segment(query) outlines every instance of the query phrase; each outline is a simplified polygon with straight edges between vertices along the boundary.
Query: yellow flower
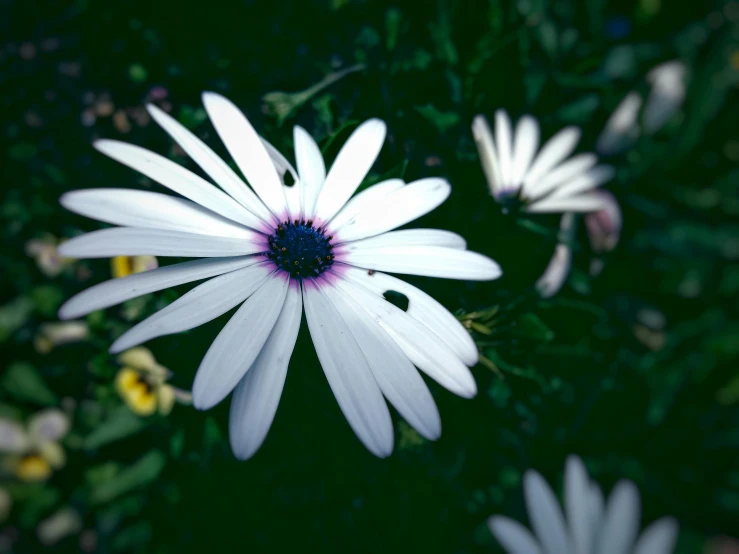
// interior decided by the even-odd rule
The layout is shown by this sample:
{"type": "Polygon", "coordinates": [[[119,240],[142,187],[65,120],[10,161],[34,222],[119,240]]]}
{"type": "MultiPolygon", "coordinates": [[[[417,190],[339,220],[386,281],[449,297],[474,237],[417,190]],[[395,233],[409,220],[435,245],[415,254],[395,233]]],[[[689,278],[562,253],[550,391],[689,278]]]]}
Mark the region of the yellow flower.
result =
{"type": "Polygon", "coordinates": [[[158,364],[150,351],[143,347],[135,347],[121,354],[118,358],[119,363],[123,366],[116,376],[115,385],[118,393],[130,409],[138,415],[145,416],[151,415],[157,411],[163,415],[170,414],[176,400],[184,403],[189,402],[191,398],[189,393],[180,390],[166,383],[171,373],[168,369],[158,364]]]}
{"type": "Polygon", "coordinates": [[[63,467],[66,457],[63,449],[59,442],[69,431],[69,420],[64,413],[56,409],[47,409],[33,416],[25,427],[20,423],[0,418],[0,452],[8,454],[4,461],[4,467],[19,479],[26,481],[42,481],[48,479],[51,475],[53,470],[63,467]]]}
{"type": "Polygon", "coordinates": [[[158,264],[157,257],[145,255],[143,256],[117,256],[112,259],[111,264],[111,271],[114,278],[121,278],[134,274],[157,268],[158,264]]]}

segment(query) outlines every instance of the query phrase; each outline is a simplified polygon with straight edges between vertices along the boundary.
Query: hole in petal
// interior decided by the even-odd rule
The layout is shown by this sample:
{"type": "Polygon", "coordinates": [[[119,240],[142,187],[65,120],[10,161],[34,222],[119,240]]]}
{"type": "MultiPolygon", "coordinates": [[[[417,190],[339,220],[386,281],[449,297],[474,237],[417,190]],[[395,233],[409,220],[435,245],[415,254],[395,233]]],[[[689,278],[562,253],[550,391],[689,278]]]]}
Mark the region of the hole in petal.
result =
{"type": "Polygon", "coordinates": [[[285,186],[290,187],[294,186],[296,181],[290,171],[286,171],[283,175],[283,183],[285,186]]]}
{"type": "Polygon", "coordinates": [[[383,293],[383,297],[388,301],[397,307],[404,311],[407,311],[409,306],[409,300],[407,296],[399,292],[392,290],[388,290],[383,293]]]}

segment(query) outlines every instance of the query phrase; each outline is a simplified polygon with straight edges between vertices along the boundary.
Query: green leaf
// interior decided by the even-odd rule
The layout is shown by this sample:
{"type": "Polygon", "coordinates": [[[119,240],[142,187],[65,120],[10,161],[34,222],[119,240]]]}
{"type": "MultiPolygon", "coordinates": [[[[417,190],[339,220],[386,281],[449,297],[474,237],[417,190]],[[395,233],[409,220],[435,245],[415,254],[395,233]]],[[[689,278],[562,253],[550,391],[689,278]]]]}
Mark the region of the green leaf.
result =
{"type": "Polygon", "coordinates": [[[395,8],[391,8],[386,11],[385,20],[386,36],[385,45],[388,52],[392,52],[395,48],[397,44],[400,31],[400,26],[402,18],[402,15],[399,9],[395,8]]]}
{"type": "Polygon", "coordinates": [[[448,130],[458,124],[460,120],[459,115],[454,112],[442,112],[430,104],[423,106],[416,106],[414,109],[426,119],[435,126],[439,133],[443,134],[448,130]]]}
{"type": "Polygon", "coordinates": [[[44,285],[35,288],[30,292],[30,296],[34,303],[37,312],[44,317],[55,318],[58,309],[66,297],[59,287],[51,285],[44,285]]]}
{"type": "Polygon", "coordinates": [[[130,491],[147,485],[156,480],[166,465],[166,457],[160,450],[151,450],[131,466],[123,470],[112,478],[100,484],[93,489],[90,496],[90,501],[94,504],[104,503],[123,495],[130,491]]]}
{"type": "Polygon", "coordinates": [[[133,414],[126,406],[122,405],[110,414],[108,418],[95,428],[84,440],[84,448],[89,450],[96,449],[104,445],[130,436],[140,432],[147,424],[145,420],[133,414]]]}
{"type": "Polygon", "coordinates": [[[550,342],[554,337],[554,333],[538,316],[533,313],[527,313],[520,316],[516,321],[516,335],[524,337],[539,342],[550,342]]]}
{"type": "Polygon", "coordinates": [[[30,363],[24,362],[15,362],[6,371],[0,382],[0,389],[3,389],[20,401],[29,402],[45,406],[57,405],[58,399],[45,383],[38,371],[30,363]]]}
{"type": "Polygon", "coordinates": [[[11,338],[15,332],[25,324],[32,311],[34,306],[32,301],[24,296],[20,296],[0,307],[0,344],[11,338]]]}

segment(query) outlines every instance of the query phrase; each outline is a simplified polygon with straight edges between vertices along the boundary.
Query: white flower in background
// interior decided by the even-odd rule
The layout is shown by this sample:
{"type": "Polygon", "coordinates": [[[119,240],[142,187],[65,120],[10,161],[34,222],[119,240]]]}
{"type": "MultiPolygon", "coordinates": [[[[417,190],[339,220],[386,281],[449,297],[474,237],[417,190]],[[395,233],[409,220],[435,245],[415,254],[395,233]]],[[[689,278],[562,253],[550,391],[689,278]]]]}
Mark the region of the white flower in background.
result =
{"type": "Polygon", "coordinates": [[[473,121],[472,129],[483,168],[492,195],[506,210],[516,208],[533,213],[587,212],[602,209],[601,199],[592,193],[594,189],[610,180],[613,175],[613,168],[598,164],[597,155],[590,153],[583,153],[570,157],[576,147],[580,137],[580,131],[572,126],[563,129],[550,139],[539,150],[540,132],[537,120],[530,116],[522,116],[513,132],[511,121],[505,111],[499,109],[495,115],[495,134],[484,117],[478,114],[473,121]]]}
{"type": "Polygon", "coordinates": [[[610,117],[597,141],[596,150],[600,155],[612,155],[622,151],[633,143],[641,133],[654,134],[677,112],[684,102],[686,94],[686,66],[676,59],[662,64],[652,69],[647,75],[646,79],[651,87],[645,103],[639,92],[631,91],[621,102],[610,117]]]}
{"type": "Polygon", "coordinates": [[[82,519],[79,513],[71,507],[64,507],[39,523],[36,530],[37,535],[39,542],[45,546],[51,546],[56,544],[68,536],[77,534],[82,528],[82,519]]]}
{"type": "Polygon", "coordinates": [[[57,254],[57,249],[59,242],[53,235],[47,234],[40,238],[32,239],[26,242],[25,247],[26,254],[34,259],[40,271],[47,277],[54,277],[60,274],[66,267],[72,263],[72,260],[64,258],[57,254]]]}
{"type": "Polygon", "coordinates": [[[369,450],[384,458],[393,448],[392,422],[383,394],[421,435],[433,440],[441,434],[440,418],[432,396],[414,365],[451,391],[467,398],[476,395],[476,384],[468,367],[477,363],[477,348],[465,329],[444,307],[420,290],[379,271],[456,279],[491,280],[502,274],[496,262],[466,249],[465,239],[451,232],[431,229],[393,230],[437,208],[450,194],[450,185],[441,178],[428,178],[405,184],[397,178],[381,182],[352,197],[372,166],[385,140],[385,124],[376,118],[361,124],[347,140],[327,174],[318,145],[300,126],[293,129],[297,170],[273,147],[262,140],[236,106],[220,95],[208,92],[202,97],[209,117],[251,188],[202,141],[165,113],[150,105],[150,114],[225,192],[170,160],[136,146],[109,140],[98,141],[95,148],[176,192],[184,198],[137,190],[95,189],[65,193],[60,202],[71,211],[123,227],[99,230],[68,241],[62,247],[64,254],[84,258],[139,255],[204,257],[102,283],[72,298],[59,310],[62,318],[74,318],[147,293],[198,280],[210,279],[122,335],[110,349],[117,353],[155,337],[194,328],[240,305],[201,361],[193,386],[193,403],[199,409],[211,408],[236,389],[231,405],[230,438],[236,457],[247,459],[260,447],[273,420],[298,332],[303,307],[316,351],[332,390],[351,427],[369,450]],[[407,312],[382,298],[387,290],[399,291],[410,299],[407,312]],[[289,172],[296,184],[287,187],[280,178],[289,172]]]}
{"type": "Polygon", "coordinates": [[[564,514],[554,493],[540,474],[531,470],[526,473],[524,479],[524,492],[533,534],[518,522],[504,516],[492,516],[488,522],[491,531],[506,551],[512,554],[670,554],[673,550],[678,534],[678,524],[673,518],[665,517],[653,523],[639,536],[640,511],[639,491],[632,482],[623,480],[616,484],[607,501],[596,483],[590,480],[584,465],[578,457],[572,455],[567,461],[564,482],[564,514]]]}
{"type": "Polygon", "coordinates": [[[42,354],[47,354],[52,351],[54,347],[86,341],[90,335],[88,326],[85,321],[68,321],[66,322],[51,322],[41,324],[38,332],[33,341],[34,347],[36,351],[42,354]]]}
{"type": "Polygon", "coordinates": [[[0,452],[4,454],[3,467],[20,479],[26,481],[39,481],[47,479],[54,469],[59,469],[64,465],[66,458],[64,451],[59,442],[69,432],[70,422],[66,415],[58,409],[47,409],[38,413],[31,418],[26,426],[14,421],[6,419],[0,419],[0,452]]]}
{"type": "Polygon", "coordinates": [[[573,213],[567,213],[562,216],[560,227],[560,238],[561,242],[556,246],[554,254],[543,274],[537,281],[535,286],[542,298],[549,298],[555,295],[563,286],[569,274],[572,264],[572,249],[570,244],[574,237],[574,226],[575,218],[573,213]]]}

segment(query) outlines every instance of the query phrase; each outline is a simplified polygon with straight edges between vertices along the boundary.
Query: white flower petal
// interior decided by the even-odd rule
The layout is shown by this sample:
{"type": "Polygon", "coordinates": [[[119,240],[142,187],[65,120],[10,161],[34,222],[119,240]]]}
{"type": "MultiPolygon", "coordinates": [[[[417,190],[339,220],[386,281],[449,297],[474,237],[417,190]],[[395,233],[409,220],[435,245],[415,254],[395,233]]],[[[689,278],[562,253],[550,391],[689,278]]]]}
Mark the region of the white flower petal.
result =
{"type": "Polygon", "coordinates": [[[283,272],[276,272],[253,294],[240,307],[218,335],[208,350],[199,367],[193,385],[193,405],[198,409],[203,410],[211,408],[225,398],[234,388],[253,364],[263,347],[276,322],[284,304],[289,283],[289,276],[283,272]]]}
{"type": "Polygon", "coordinates": [[[340,261],[365,269],[443,278],[474,280],[492,280],[500,277],[502,271],[496,262],[478,253],[462,250],[433,246],[388,246],[381,249],[364,249],[346,252],[341,254],[340,261]]]}
{"type": "Polygon", "coordinates": [[[233,170],[208,146],[190,131],[172,117],[150,103],[146,108],[152,117],[213,180],[228,194],[258,218],[253,224],[258,225],[260,221],[269,224],[272,220],[272,215],[264,204],[233,170]]]}
{"type": "Polygon", "coordinates": [[[638,540],[634,548],[633,554],[670,554],[673,552],[677,538],[679,529],[676,520],[670,517],[665,517],[652,523],[642,534],[638,540]]]}
{"type": "Polygon", "coordinates": [[[230,408],[229,427],[230,442],[235,455],[240,460],[247,460],[260,448],[272,424],[282,392],[290,359],[297,339],[302,313],[302,294],[299,286],[289,286],[283,307],[275,325],[251,368],[246,373],[235,389],[230,408]]]}
{"type": "Polygon", "coordinates": [[[402,179],[389,179],[373,185],[361,191],[349,200],[329,223],[328,226],[334,233],[345,225],[350,219],[376,202],[393,192],[402,188],[405,184],[402,179]]]}
{"type": "Polygon", "coordinates": [[[338,403],[348,422],[362,443],[375,455],[382,458],[389,456],[392,452],[394,438],[391,418],[380,389],[360,348],[343,319],[331,302],[320,289],[321,285],[312,280],[303,282],[303,295],[306,318],[315,349],[325,374],[338,403]]]}
{"type": "Polygon", "coordinates": [[[102,188],[73,191],[63,194],[60,200],[61,205],[73,212],[100,221],[116,225],[143,228],[171,230],[208,235],[252,239],[255,232],[185,199],[152,192],[127,189],[108,189],[102,188]]]}
{"type": "Polygon", "coordinates": [[[70,431],[70,421],[63,411],[54,408],[44,410],[34,415],[30,420],[28,424],[28,429],[30,437],[37,443],[45,441],[59,441],[70,431]]]}
{"type": "Polygon", "coordinates": [[[536,282],[535,287],[543,298],[548,298],[556,294],[563,286],[569,274],[572,263],[572,250],[568,243],[573,239],[575,218],[573,213],[566,213],[561,217],[560,228],[560,240],[565,241],[556,245],[554,254],[543,274],[536,282]]]}
{"type": "Polygon", "coordinates": [[[303,214],[306,219],[312,219],[314,215],[315,205],[326,178],[326,170],[322,154],[314,139],[300,126],[295,126],[293,132],[296,162],[300,181],[303,214]]]}
{"type": "MultiPolygon", "coordinates": [[[[266,251],[266,241],[261,239],[249,240],[241,238],[217,237],[175,231],[121,227],[95,231],[73,238],[61,244],[57,249],[59,255],[78,259],[120,256],[152,255],[157,256],[202,257],[220,257],[251,254],[266,251]]],[[[255,236],[263,237],[255,232],[255,236]]]]}
{"type": "Polygon", "coordinates": [[[262,136],[261,140],[271,159],[278,173],[279,178],[282,185],[287,207],[289,214],[292,219],[300,219],[303,213],[302,208],[301,191],[298,174],[286,157],[262,136]],[[292,180],[291,185],[285,184],[285,174],[290,173],[292,180]]]}
{"type": "Polygon", "coordinates": [[[550,172],[545,175],[526,190],[525,197],[529,199],[541,198],[553,190],[586,172],[597,164],[597,156],[591,153],[586,153],[574,156],[561,164],[550,172]]]}
{"type": "Polygon", "coordinates": [[[431,394],[419,373],[397,344],[363,307],[341,290],[333,286],[321,284],[321,288],[337,310],[353,335],[366,359],[374,377],[383,394],[407,422],[423,436],[430,440],[435,440],[441,435],[441,422],[438,410],[431,394]]]}
{"type": "Polygon", "coordinates": [[[502,183],[502,188],[510,187],[518,184],[511,182],[512,172],[512,128],[510,119],[507,113],[503,110],[497,110],[495,114],[495,136],[502,183]]]}
{"type": "Polygon", "coordinates": [[[564,486],[565,508],[575,554],[590,554],[594,532],[590,518],[590,486],[588,474],[582,460],[576,456],[570,456],[567,461],[565,473],[564,486]]]}
{"type": "Polygon", "coordinates": [[[337,233],[337,242],[345,242],[365,238],[386,232],[412,221],[428,213],[437,207],[447,199],[451,191],[451,187],[446,180],[439,178],[425,178],[410,183],[389,194],[370,203],[342,226],[337,233]]]}
{"type": "MultiPolygon", "coordinates": [[[[594,532],[602,527],[602,520],[604,512],[604,500],[602,492],[598,485],[591,481],[590,483],[588,495],[589,516],[590,525],[594,532]]],[[[591,539],[591,544],[596,536],[595,535],[591,539]]]]}
{"type": "Polygon", "coordinates": [[[603,523],[597,543],[596,551],[600,554],[628,554],[634,543],[638,532],[640,517],[640,502],[638,490],[634,484],[628,481],[622,480],[616,484],[608,501],[603,519],[603,523]]]}
{"type": "Polygon", "coordinates": [[[110,353],[118,353],[157,337],[177,333],[197,327],[224,314],[245,300],[259,288],[273,271],[269,261],[258,264],[215,277],[196,287],[164,308],[133,327],[116,340],[110,348],[110,353]]]}
{"type": "Polygon", "coordinates": [[[64,320],[76,318],[97,310],[112,306],[142,295],[218,275],[243,268],[263,260],[261,257],[239,257],[194,260],[163,267],[117,279],[106,281],[85,290],[69,299],[59,310],[59,318],[64,320]]]}
{"type": "Polygon", "coordinates": [[[384,122],[378,119],[371,119],[361,124],[351,135],[338,153],[337,157],[329,171],[316,203],[315,210],[315,217],[322,222],[326,223],[340,210],[360,185],[378,156],[385,139],[386,129],[384,122]]]}
{"type": "Polygon", "coordinates": [[[481,163],[491,194],[495,197],[502,188],[502,177],[494,140],[492,131],[486,119],[481,115],[476,115],[473,121],[472,130],[481,163]]]}
{"type": "Polygon", "coordinates": [[[395,291],[405,295],[408,299],[408,307],[405,313],[429,329],[437,336],[468,366],[475,366],[478,360],[478,353],[477,348],[469,333],[459,321],[443,306],[428,294],[404,281],[380,272],[369,275],[366,271],[353,268],[345,268],[346,275],[350,277],[380,297],[389,290],[395,291]]]}
{"type": "Polygon", "coordinates": [[[477,391],[476,384],[470,371],[453,351],[445,345],[444,341],[427,327],[392,304],[364,287],[349,274],[346,274],[347,279],[337,279],[336,285],[360,303],[383,327],[404,352],[413,364],[441,385],[455,394],[467,398],[475,397],[477,391]]]}
{"type": "Polygon", "coordinates": [[[580,130],[574,127],[566,127],[560,131],[547,141],[538,154],[524,178],[523,193],[527,196],[532,196],[539,185],[540,180],[546,176],[553,168],[565,160],[574,150],[580,138],[580,130]]]}
{"type": "Polygon", "coordinates": [[[615,173],[613,167],[605,165],[600,165],[591,169],[555,190],[548,198],[562,198],[575,196],[595,188],[611,180],[615,173]]]}
{"type": "Polygon", "coordinates": [[[137,146],[113,140],[104,139],[96,141],[93,145],[98,151],[139,172],[175,192],[210,210],[236,222],[255,228],[261,224],[252,213],[229,196],[207,181],[183,167],[160,155],[137,146]]]}
{"type": "Polygon", "coordinates": [[[542,551],[535,539],[527,529],[519,523],[509,518],[502,516],[495,516],[488,519],[488,525],[491,532],[508,554],[541,554],[542,551]]]}
{"type": "Polygon", "coordinates": [[[539,127],[536,119],[530,116],[523,116],[519,121],[516,128],[513,146],[513,154],[510,183],[519,186],[523,183],[524,178],[531,165],[533,159],[539,144],[539,127]]]}
{"type": "Polygon", "coordinates": [[[28,437],[23,427],[20,423],[3,418],[0,418],[0,452],[7,453],[13,453],[18,454],[23,453],[28,445],[28,437]]]}
{"type": "Polygon", "coordinates": [[[553,492],[541,475],[534,471],[528,470],[524,477],[524,490],[527,508],[533,529],[545,550],[549,554],[571,554],[571,548],[562,511],[553,492]]]}
{"type": "Polygon", "coordinates": [[[643,101],[641,96],[636,92],[631,92],[622,100],[609,118],[603,130],[597,140],[596,147],[597,152],[602,155],[612,155],[624,149],[627,145],[638,137],[639,133],[638,117],[643,101]]]}
{"type": "Polygon", "coordinates": [[[580,195],[566,198],[547,198],[535,202],[527,206],[525,210],[531,213],[547,213],[572,212],[591,212],[600,210],[606,208],[607,202],[601,197],[594,194],[585,193],[580,195]]]}
{"type": "Polygon", "coordinates": [[[458,234],[446,230],[428,229],[405,229],[407,230],[392,231],[364,239],[343,244],[340,250],[355,251],[368,249],[383,248],[387,246],[436,246],[462,250],[466,250],[466,240],[458,234]]]}
{"type": "Polygon", "coordinates": [[[280,219],[284,218],[286,210],[286,203],[282,184],[271,159],[259,136],[242,112],[229,100],[217,93],[207,92],[202,95],[203,103],[212,123],[233,159],[253,189],[268,208],[280,219]]]}

